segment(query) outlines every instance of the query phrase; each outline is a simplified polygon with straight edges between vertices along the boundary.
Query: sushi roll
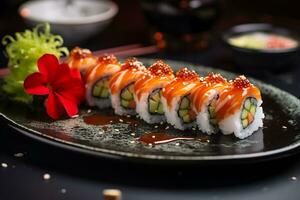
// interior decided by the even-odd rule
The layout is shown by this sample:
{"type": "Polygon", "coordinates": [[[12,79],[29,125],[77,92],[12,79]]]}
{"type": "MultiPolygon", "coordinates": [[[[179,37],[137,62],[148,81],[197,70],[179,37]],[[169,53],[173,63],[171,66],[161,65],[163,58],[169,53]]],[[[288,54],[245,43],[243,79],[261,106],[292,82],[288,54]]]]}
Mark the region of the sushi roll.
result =
{"type": "Polygon", "coordinates": [[[232,133],[237,137],[241,139],[245,138],[249,136],[258,129],[263,126],[263,121],[264,115],[262,107],[261,108],[262,100],[260,90],[252,84],[243,76],[239,76],[229,84],[231,85],[225,89],[220,93],[219,97],[214,106],[215,116],[218,123],[219,128],[223,134],[227,135],[232,133]]]}
{"type": "Polygon", "coordinates": [[[176,74],[176,78],[172,80],[169,84],[164,87],[162,91],[162,101],[165,114],[167,122],[174,126],[176,129],[184,130],[195,126],[196,114],[193,110],[190,97],[191,90],[199,83],[199,76],[195,71],[191,71],[186,68],[181,68],[176,74]]]}
{"type": "Polygon", "coordinates": [[[191,97],[192,105],[194,110],[197,115],[196,119],[199,130],[210,135],[210,134],[218,132],[218,126],[217,121],[215,117],[214,105],[219,97],[219,93],[225,89],[228,85],[228,81],[219,74],[210,73],[202,80],[201,80],[191,93],[191,97]]]}
{"type": "Polygon", "coordinates": [[[121,66],[117,58],[113,55],[104,55],[98,58],[98,64],[94,67],[87,70],[85,78],[86,86],[86,99],[89,106],[96,106],[101,109],[106,108],[111,106],[108,84],[110,78],[121,69],[121,66]]]}
{"type": "Polygon", "coordinates": [[[97,58],[93,55],[91,51],[87,49],[82,49],[78,47],[76,47],[72,49],[69,56],[65,62],[69,65],[70,68],[74,69],[78,69],[81,73],[83,76],[87,70],[88,69],[92,67],[96,66],[97,62],[97,58]]]}
{"type": "Polygon", "coordinates": [[[132,115],[136,114],[136,103],[134,97],[134,85],[136,81],[142,78],[145,74],[147,70],[143,64],[136,59],[132,58],[126,60],[124,64],[121,65],[121,70],[113,75],[109,81],[109,87],[111,98],[112,107],[117,115],[132,115]]]}
{"type": "Polygon", "coordinates": [[[151,65],[148,69],[146,74],[143,78],[136,81],[134,89],[135,93],[136,106],[136,110],[140,117],[148,123],[152,124],[162,122],[160,121],[165,121],[165,117],[163,107],[161,100],[162,88],[168,84],[174,77],[173,70],[167,64],[160,60],[151,65]]]}

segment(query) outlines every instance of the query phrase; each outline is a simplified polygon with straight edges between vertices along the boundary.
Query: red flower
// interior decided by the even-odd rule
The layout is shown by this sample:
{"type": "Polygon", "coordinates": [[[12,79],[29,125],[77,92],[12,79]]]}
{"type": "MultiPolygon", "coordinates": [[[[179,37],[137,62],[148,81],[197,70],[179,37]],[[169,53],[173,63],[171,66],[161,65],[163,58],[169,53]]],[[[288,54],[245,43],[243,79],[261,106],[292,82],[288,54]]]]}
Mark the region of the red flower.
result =
{"type": "Polygon", "coordinates": [[[70,117],[76,115],[78,112],[78,105],[84,98],[85,93],[85,89],[84,84],[81,78],[80,72],[76,69],[70,69],[67,64],[59,64],[58,59],[54,55],[48,54],[44,54],[37,62],[39,72],[32,73],[26,78],[24,82],[24,86],[26,93],[34,95],[48,95],[48,97],[45,101],[46,110],[49,116],[54,119],[58,119],[63,114],[65,110],[70,117]]]}

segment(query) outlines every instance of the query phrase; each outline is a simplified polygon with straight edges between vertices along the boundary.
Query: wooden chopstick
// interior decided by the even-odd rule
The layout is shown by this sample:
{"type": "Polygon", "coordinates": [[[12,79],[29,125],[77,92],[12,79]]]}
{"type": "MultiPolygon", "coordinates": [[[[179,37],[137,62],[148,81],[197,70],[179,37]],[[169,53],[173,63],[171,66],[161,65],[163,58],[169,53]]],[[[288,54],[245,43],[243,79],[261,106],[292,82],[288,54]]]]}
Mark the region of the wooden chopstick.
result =
{"type": "MultiPolygon", "coordinates": [[[[157,53],[159,49],[154,45],[150,46],[143,47],[141,44],[130,44],[132,45],[127,45],[116,47],[105,49],[100,50],[93,52],[95,56],[99,56],[104,54],[106,53],[124,57],[145,55],[148,54],[157,53]]],[[[7,68],[3,68],[1,69],[0,70],[0,76],[1,78],[9,74],[9,69],[7,68]]],[[[63,60],[67,58],[62,58],[63,60]]]]}
{"type": "Polygon", "coordinates": [[[106,49],[98,50],[94,52],[93,51],[94,55],[98,56],[106,53],[109,54],[114,54],[116,52],[122,51],[130,49],[138,48],[142,46],[141,44],[129,44],[131,45],[127,45],[115,47],[106,49]]]}
{"type": "Polygon", "coordinates": [[[108,53],[113,54],[117,56],[137,56],[144,55],[148,54],[157,53],[159,49],[154,45],[150,46],[143,47],[141,46],[133,46],[127,45],[129,46],[124,46],[121,48],[119,47],[108,49],[110,51],[107,51],[107,49],[103,50],[96,51],[93,53],[97,56],[99,56],[103,54],[108,53]],[[125,47],[129,47],[130,48],[125,48],[125,47]]]}

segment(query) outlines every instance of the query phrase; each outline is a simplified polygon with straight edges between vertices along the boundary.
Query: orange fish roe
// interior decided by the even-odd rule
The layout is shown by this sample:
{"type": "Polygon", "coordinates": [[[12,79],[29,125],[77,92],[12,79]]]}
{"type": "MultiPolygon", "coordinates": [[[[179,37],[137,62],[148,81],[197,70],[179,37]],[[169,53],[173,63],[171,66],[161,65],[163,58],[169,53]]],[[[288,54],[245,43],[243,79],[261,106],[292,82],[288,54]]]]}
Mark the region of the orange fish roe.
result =
{"type": "Polygon", "coordinates": [[[244,76],[242,75],[233,80],[232,85],[236,88],[247,88],[253,85],[250,83],[250,81],[244,76]]]}
{"type": "Polygon", "coordinates": [[[177,79],[181,79],[185,81],[191,81],[199,79],[199,75],[193,70],[192,71],[187,69],[186,66],[185,68],[181,68],[176,74],[176,77],[177,79]]]}
{"type": "Polygon", "coordinates": [[[149,75],[158,76],[171,76],[173,74],[173,70],[170,67],[170,66],[165,63],[161,60],[159,60],[157,61],[148,68],[149,73],[151,74],[149,75]]]}
{"type": "Polygon", "coordinates": [[[228,81],[219,74],[216,74],[212,72],[208,74],[204,79],[205,82],[210,83],[216,84],[220,83],[224,83],[224,84],[228,81]]]}
{"type": "Polygon", "coordinates": [[[93,57],[93,55],[91,51],[87,49],[82,49],[78,47],[75,47],[70,53],[70,57],[72,57],[74,59],[81,59],[91,57],[93,57]]]}
{"type": "Polygon", "coordinates": [[[112,55],[107,54],[103,54],[105,55],[99,57],[98,60],[99,63],[104,64],[119,64],[119,62],[117,58],[113,55],[111,54],[112,55]]]}
{"type": "Polygon", "coordinates": [[[146,70],[146,69],[142,63],[135,58],[129,58],[127,59],[126,59],[124,64],[122,64],[122,66],[121,70],[132,69],[133,71],[133,69],[141,71],[140,70],[144,71],[142,70],[146,70]]]}

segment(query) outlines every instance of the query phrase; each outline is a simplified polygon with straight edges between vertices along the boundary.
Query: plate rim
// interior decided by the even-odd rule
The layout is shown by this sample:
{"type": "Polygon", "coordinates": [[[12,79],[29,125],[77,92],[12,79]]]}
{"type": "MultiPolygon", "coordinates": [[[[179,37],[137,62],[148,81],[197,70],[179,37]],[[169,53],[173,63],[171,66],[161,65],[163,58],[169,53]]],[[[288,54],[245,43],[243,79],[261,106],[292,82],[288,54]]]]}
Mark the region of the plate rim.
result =
{"type": "MultiPolygon", "coordinates": [[[[14,121],[0,112],[1,117],[8,122],[8,126],[13,129],[29,137],[44,143],[52,145],[58,147],[89,155],[111,158],[120,158],[137,159],[148,160],[181,161],[221,161],[240,160],[260,158],[265,158],[276,155],[279,157],[284,157],[280,154],[289,153],[293,150],[295,150],[300,147],[300,141],[284,147],[277,149],[264,152],[251,153],[245,154],[226,155],[216,156],[191,156],[187,155],[181,156],[173,156],[141,154],[113,150],[109,150],[97,147],[93,147],[76,143],[70,142],[57,138],[47,135],[19,124],[14,121]]],[[[296,152],[292,153],[295,154],[296,152]]]]}

